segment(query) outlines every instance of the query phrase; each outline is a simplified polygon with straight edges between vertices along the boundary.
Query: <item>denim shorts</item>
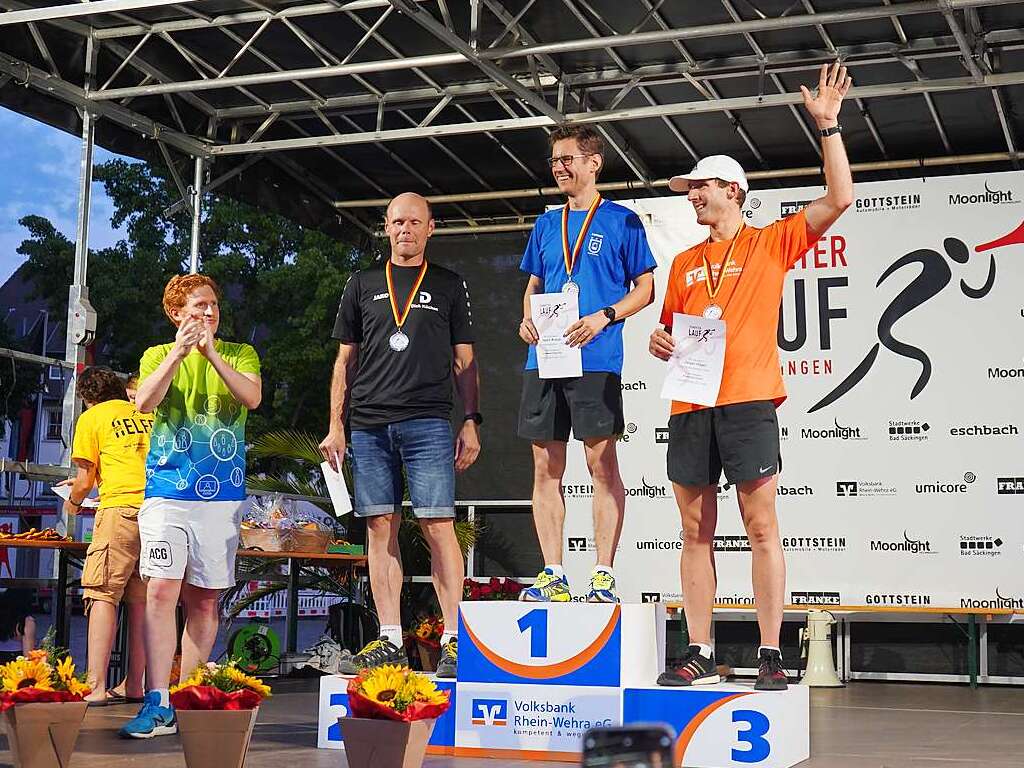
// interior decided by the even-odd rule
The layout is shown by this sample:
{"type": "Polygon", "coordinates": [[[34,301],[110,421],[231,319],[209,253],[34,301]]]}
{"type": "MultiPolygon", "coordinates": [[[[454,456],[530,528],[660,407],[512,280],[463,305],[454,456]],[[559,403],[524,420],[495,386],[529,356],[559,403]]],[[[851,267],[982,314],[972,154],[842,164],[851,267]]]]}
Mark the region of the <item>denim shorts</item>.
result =
{"type": "Polygon", "coordinates": [[[454,443],[450,423],[441,418],[420,418],[368,429],[352,429],[350,446],[355,492],[355,516],[363,517],[401,512],[403,498],[403,464],[414,514],[418,518],[453,518],[455,513],[454,443]]]}

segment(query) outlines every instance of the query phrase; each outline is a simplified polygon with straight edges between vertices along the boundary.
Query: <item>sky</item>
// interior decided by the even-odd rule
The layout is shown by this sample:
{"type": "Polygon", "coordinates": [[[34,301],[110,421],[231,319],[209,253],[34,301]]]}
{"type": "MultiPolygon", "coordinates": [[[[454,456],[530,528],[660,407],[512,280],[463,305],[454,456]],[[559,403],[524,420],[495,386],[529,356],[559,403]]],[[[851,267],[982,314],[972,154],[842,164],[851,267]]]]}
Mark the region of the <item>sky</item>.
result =
{"type": "MultiPolygon", "coordinates": [[[[81,139],[0,106],[0,166],[3,170],[0,174],[0,284],[7,280],[25,259],[16,250],[29,233],[17,221],[24,216],[34,214],[46,217],[70,239],[74,239],[76,228],[81,139]]],[[[110,222],[113,206],[100,183],[94,183],[92,193],[92,208],[89,243],[90,248],[102,248],[113,244],[124,237],[123,233],[112,228],[110,222]]],[[[114,158],[113,154],[97,147],[94,154],[94,162],[99,163],[114,158]]]]}

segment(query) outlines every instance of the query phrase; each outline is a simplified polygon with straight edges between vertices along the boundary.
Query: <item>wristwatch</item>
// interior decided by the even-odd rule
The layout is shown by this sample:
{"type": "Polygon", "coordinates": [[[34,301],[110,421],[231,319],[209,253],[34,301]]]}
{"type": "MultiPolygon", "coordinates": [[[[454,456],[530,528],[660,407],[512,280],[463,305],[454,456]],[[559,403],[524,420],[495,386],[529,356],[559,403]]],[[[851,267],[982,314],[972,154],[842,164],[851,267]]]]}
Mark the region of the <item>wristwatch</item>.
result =
{"type": "Polygon", "coordinates": [[[839,124],[828,128],[823,129],[819,129],[820,136],[823,138],[828,137],[832,135],[842,133],[842,126],[839,124]]]}
{"type": "Polygon", "coordinates": [[[471,412],[464,415],[464,421],[471,420],[478,425],[481,425],[483,422],[483,418],[481,412],[471,412]]]}
{"type": "Polygon", "coordinates": [[[608,318],[610,323],[615,322],[616,318],[616,312],[613,306],[606,306],[601,310],[606,317],[608,318]]]}

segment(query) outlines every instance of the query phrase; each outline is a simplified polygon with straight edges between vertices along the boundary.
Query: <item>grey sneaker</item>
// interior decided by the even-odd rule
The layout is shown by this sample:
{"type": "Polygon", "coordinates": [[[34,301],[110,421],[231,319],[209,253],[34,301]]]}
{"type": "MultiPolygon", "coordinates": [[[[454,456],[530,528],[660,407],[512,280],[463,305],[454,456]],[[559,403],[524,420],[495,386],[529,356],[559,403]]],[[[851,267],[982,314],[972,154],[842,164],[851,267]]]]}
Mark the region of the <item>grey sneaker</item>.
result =
{"type": "Polygon", "coordinates": [[[457,675],[457,639],[453,638],[441,648],[441,651],[435,674],[436,678],[451,679],[455,679],[457,675]]]}
{"type": "Polygon", "coordinates": [[[406,654],[402,649],[397,647],[386,638],[380,638],[370,642],[354,656],[341,658],[338,664],[339,674],[346,675],[355,675],[365,669],[370,669],[389,664],[406,665],[408,661],[406,654]]]}

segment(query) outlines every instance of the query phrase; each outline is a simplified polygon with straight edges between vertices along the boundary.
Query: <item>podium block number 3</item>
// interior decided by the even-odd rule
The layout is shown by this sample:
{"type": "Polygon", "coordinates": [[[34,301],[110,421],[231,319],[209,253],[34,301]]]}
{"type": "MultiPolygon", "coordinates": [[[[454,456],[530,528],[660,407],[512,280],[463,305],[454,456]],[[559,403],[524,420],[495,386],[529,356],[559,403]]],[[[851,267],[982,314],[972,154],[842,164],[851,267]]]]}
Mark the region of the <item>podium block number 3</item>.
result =
{"type": "Polygon", "coordinates": [[[530,611],[522,616],[517,622],[519,630],[523,633],[530,632],[530,658],[545,658],[548,654],[548,613],[546,609],[538,608],[530,611]]]}
{"type": "Polygon", "coordinates": [[[768,733],[770,726],[770,721],[763,713],[751,710],[737,710],[732,713],[732,722],[748,725],[746,729],[738,730],[737,737],[739,742],[749,745],[746,750],[731,749],[731,759],[736,762],[743,763],[754,763],[761,762],[770,755],[770,743],[763,737],[768,733]]]}

